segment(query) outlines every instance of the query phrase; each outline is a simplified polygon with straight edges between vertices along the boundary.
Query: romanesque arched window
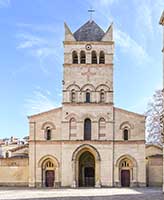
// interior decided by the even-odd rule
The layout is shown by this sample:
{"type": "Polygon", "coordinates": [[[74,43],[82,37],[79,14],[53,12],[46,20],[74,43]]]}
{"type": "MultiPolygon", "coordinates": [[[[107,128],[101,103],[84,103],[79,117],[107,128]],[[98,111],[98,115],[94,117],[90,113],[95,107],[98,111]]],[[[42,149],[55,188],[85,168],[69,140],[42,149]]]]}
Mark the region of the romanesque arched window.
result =
{"type": "Polygon", "coordinates": [[[47,127],[45,131],[45,139],[47,140],[51,140],[51,128],[49,127],[47,127]]]}
{"type": "Polygon", "coordinates": [[[71,118],[69,124],[70,133],[70,137],[75,137],[76,136],[77,124],[76,119],[75,118],[71,118]]]}
{"type": "Polygon", "coordinates": [[[104,137],[106,133],[106,120],[104,118],[100,118],[99,121],[99,137],[104,137]]]}
{"type": "Polygon", "coordinates": [[[88,118],[84,120],[84,140],[91,140],[91,120],[88,118]]]}
{"type": "Polygon", "coordinates": [[[101,64],[105,64],[105,55],[103,51],[101,51],[99,57],[99,63],[101,64]]]}
{"type": "Polygon", "coordinates": [[[76,51],[73,51],[72,56],[72,63],[74,64],[78,64],[78,55],[76,51]]]}
{"type": "Polygon", "coordinates": [[[127,128],[126,127],[123,131],[123,138],[124,140],[128,140],[129,138],[129,132],[127,128]]]}
{"type": "Polygon", "coordinates": [[[96,51],[92,51],[92,64],[97,64],[97,56],[96,51]]]}
{"type": "Polygon", "coordinates": [[[91,98],[90,91],[88,89],[86,92],[86,103],[90,103],[91,102],[91,98]]]}
{"type": "Polygon", "coordinates": [[[9,153],[10,152],[6,151],[5,156],[7,159],[9,157],[9,153]]]}
{"type": "Polygon", "coordinates": [[[80,62],[81,64],[85,64],[86,62],[86,56],[85,51],[81,51],[80,54],[80,62]]]}
{"type": "Polygon", "coordinates": [[[105,91],[102,89],[100,92],[100,102],[103,102],[101,103],[105,102],[105,91]]]}
{"type": "Polygon", "coordinates": [[[76,100],[76,94],[75,90],[72,90],[71,93],[71,102],[75,102],[76,100]]]}

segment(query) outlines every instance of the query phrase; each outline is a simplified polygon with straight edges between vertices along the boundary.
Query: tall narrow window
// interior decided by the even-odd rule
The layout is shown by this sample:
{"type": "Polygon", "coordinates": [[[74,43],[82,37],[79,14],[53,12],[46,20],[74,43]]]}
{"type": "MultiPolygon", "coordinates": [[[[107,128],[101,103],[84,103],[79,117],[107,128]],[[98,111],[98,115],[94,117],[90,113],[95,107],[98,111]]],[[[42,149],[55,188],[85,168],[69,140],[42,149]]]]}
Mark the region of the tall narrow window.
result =
{"type": "Polygon", "coordinates": [[[86,103],[90,103],[90,91],[88,89],[86,92],[86,103]]]}
{"type": "Polygon", "coordinates": [[[50,127],[47,127],[46,130],[45,136],[46,140],[51,140],[51,131],[50,127]]]}
{"type": "Polygon", "coordinates": [[[129,133],[128,129],[124,129],[123,132],[123,138],[124,140],[128,140],[129,138],[129,133]]]}
{"type": "Polygon", "coordinates": [[[81,64],[85,64],[86,62],[86,56],[85,51],[81,51],[80,54],[80,62],[81,64]]]}
{"type": "Polygon", "coordinates": [[[75,137],[76,135],[77,123],[75,118],[71,118],[70,121],[70,137],[75,137]]]}
{"type": "Polygon", "coordinates": [[[78,55],[76,51],[73,51],[72,56],[73,65],[74,64],[78,64],[78,55]]]}
{"type": "Polygon", "coordinates": [[[104,118],[100,118],[99,123],[99,137],[104,137],[106,133],[106,122],[104,118]]]}
{"type": "Polygon", "coordinates": [[[6,156],[7,159],[9,156],[9,152],[7,151],[5,156],[6,156]]]}
{"type": "Polygon", "coordinates": [[[71,93],[71,102],[75,102],[76,100],[76,95],[75,90],[72,90],[71,93]]]}
{"type": "Polygon", "coordinates": [[[84,125],[84,140],[91,140],[91,121],[88,117],[86,120],[85,118],[84,125]]]}
{"type": "Polygon", "coordinates": [[[100,93],[100,102],[103,102],[101,103],[105,102],[105,94],[104,90],[101,90],[100,93]]]}
{"type": "Polygon", "coordinates": [[[105,64],[105,55],[103,51],[101,51],[100,53],[99,60],[100,65],[101,64],[105,64]]]}
{"type": "Polygon", "coordinates": [[[97,64],[97,55],[95,51],[92,51],[92,64],[97,64]]]}

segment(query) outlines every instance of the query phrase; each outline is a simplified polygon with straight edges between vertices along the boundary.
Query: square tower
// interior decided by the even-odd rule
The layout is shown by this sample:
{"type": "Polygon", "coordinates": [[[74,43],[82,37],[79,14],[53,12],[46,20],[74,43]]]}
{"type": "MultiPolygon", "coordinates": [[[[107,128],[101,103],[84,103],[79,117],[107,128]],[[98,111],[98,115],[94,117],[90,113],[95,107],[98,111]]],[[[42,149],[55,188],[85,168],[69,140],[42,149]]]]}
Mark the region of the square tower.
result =
{"type": "Polygon", "coordinates": [[[63,92],[63,104],[82,104],[86,103],[103,104],[113,104],[113,56],[114,52],[113,31],[113,27],[112,23],[106,32],[105,32],[93,21],[90,20],[82,26],[73,34],[72,33],[67,25],[65,23],[65,29],[64,52],[64,69],[63,92]]]}

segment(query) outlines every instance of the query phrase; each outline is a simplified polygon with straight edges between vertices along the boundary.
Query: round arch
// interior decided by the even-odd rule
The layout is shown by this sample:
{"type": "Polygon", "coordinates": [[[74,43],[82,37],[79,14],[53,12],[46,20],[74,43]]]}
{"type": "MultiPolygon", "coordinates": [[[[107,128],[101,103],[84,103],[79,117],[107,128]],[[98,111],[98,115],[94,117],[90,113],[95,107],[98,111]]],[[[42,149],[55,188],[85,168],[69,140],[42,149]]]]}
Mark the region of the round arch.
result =
{"type": "Polygon", "coordinates": [[[119,165],[122,160],[127,158],[128,159],[132,161],[133,162],[133,166],[136,167],[137,167],[137,160],[136,162],[135,157],[134,159],[131,155],[127,154],[126,155],[122,155],[122,156],[118,158],[115,165],[118,167],[119,167],[119,165]]]}
{"type": "Polygon", "coordinates": [[[134,128],[134,124],[133,126],[130,122],[126,121],[122,123],[121,122],[119,129],[122,130],[126,127],[130,128],[128,129],[133,129],[134,128]]]}
{"type": "Polygon", "coordinates": [[[106,84],[101,84],[96,87],[96,91],[101,91],[102,89],[106,92],[111,90],[110,89],[106,84]]]}
{"type": "Polygon", "coordinates": [[[56,157],[55,157],[51,155],[45,155],[47,156],[43,156],[38,162],[38,167],[40,168],[40,172],[41,178],[40,177],[41,182],[41,186],[44,187],[59,187],[60,183],[59,164],[59,162],[56,157]]]}
{"type": "Polygon", "coordinates": [[[40,159],[38,163],[38,167],[42,167],[42,165],[45,161],[49,159],[53,161],[55,163],[53,164],[57,164],[55,165],[59,167],[59,162],[56,157],[55,157],[51,155],[47,155],[45,156],[44,156],[40,159]]]}
{"type": "Polygon", "coordinates": [[[137,162],[135,158],[128,154],[124,155],[123,155],[118,158],[115,164],[116,180],[115,186],[130,187],[137,186],[138,174],[138,169],[137,162]]]}
{"type": "Polygon", "coordinates": [[[95,87],[91,84],[86,84],[81,87],[81,91],[83,91],[90,90],[91,92],[95,91],[95,87]]]}
{"type": "Polygon", "coordinates": [[[53,122],[48,121],[44,123],[43,124],[41,128],[43,130],[44,130],[48,127],[50,127],[50,128],[55,130],[56,128],[53,122]]]}
{"type": "Polygon", "coordinates": [[[79,159],[82,154],[86,152],[88,152],[94,157],[95,163],[95,181],[94,186],[96,187],[100,187],[100,164],[101,158],[99,153],[97,149],[91,145],[87,144],[83,144],[76,148],[77,149],[73,152],[72,157],[72,168],[73,174],[72,187],[78,187],[79,185],[79,159]]]}
{"type": "Polygon", "coordinates": [[[70,84],[66,89],[66,90],[70,90],[70,91],[74,89],[75,91],[79,91],[80,89],[79,85],[75,84],[70,84]]]}
{"type": "Polygon", "coordinates": [[[80,157],[80,155],[86,151],[89,151],[92,155],[93,153],[93,155],[95,158],[95,160],[101,161],[101,158],[99,153],[97,149],[93,146],[89,144],[84,144],[82,145],[81,145],[78,147],[77,148],[73,153],[72,156],[72,161],[73,161],[80,157]]]}

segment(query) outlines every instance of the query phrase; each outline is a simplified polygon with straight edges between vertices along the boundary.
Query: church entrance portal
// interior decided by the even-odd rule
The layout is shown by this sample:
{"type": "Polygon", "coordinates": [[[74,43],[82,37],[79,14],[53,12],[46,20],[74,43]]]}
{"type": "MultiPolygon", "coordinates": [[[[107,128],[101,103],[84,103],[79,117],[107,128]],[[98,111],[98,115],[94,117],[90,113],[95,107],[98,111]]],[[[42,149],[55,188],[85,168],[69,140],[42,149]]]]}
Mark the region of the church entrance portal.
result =
{"type": "Polygon", "coordinates": [[[121,186],[124,187],[129,187],[130,185],[130,170],[122,170],[121,173],[121,186]]]}
{"type": "Polygon", "coordinates": [[[53,187],[54,185],[54,181],[55,175],[54,174],[54,170],[48,170],[47,172],[46,170],[45,179],[45,186],[48,187],[53,187]]]}
{"type": "Polygon", "coordinates": [[[83,153],[82,154],[79,159],[79,186],[82,187],[94,187],[95,185],[95,160],[93,155],[88,151],[87,151],[83,153]]]}

